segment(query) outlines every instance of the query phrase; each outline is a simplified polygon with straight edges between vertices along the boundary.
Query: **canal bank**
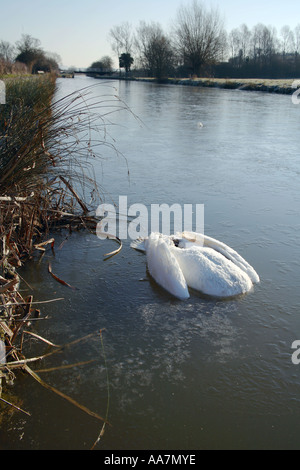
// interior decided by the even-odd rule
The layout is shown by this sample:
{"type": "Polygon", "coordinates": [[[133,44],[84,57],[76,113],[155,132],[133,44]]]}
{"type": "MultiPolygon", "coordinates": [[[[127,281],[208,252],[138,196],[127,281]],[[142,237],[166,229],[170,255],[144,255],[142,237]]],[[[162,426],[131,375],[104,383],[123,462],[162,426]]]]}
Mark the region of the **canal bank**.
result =
{"type": "MultiPolygon", "coordinates": [[[[84,90],[77,94],[67,94],[66,98],[57,99],[57,77],[51,74],[45,74],[20,77],[16,76],[3,80],[5,97],[0,117],[0,377],[0,397],[1,425],[12,409],[30,415],[20,407],[9,389],[14,385],[17,372],[25,372],[46,388],[54,390],[39,378],[29,365],[42,361],[44,355],[39,353],[34,357],[28,357],[30,337],[54,348],[58,348],[53,343],[33,332],[34,326],[41,317],[39,307],[43,304],[63,300],[53,295],[42,302],[33,297],[34,290],[19,272],[26,264],[34,259],[42,260],[47,250],[54,253],[55,238],[50,238],[50,231],[57,233],[61,230],[66,230],[69,234],[82,228],[90,230],[96,223],[83,199],[80,189],[93,191],[93,201],[99,197],[96,184],[91,175],[86,157],[84,170],[80,162],[86,148],[92,149],[94,144],[83,136],[87,129],[91,132],[93,113],[89,108],[88,98],[83,102],[84,90]]],[[[74,288],[54,274],[49,262],[47,275],[70,290],[74,288]]],[[[64,398],[79,407],[78,403],[63,394],[64,398]]],[[[94,111],[99,120],[99,112],[94,111]]],[[[96,158],[96,150],[92,156],[96,158]]]]}
{"type": "Polygon", "coordinates": [[[225,79],[215,78],[196,78],[192,79],[169,79],[169,83],[174,84],[205,87],[212,87],[230,89],[236,89],[248,91],[260,91],[284,94],[290,94],[294,93],[297,86],[296,80],[290,79],[232,79],[223,78],[225,79]]]}
{"type": "Polygon", "coordinates": [[[227,78],[167,78],[159,81],[152,77],[124,77],[115,75],[113,76],[105,76],[93,77],[96,78],[109,79],[130,81],[151,82],[157,82],[166,84],[187,86],[216,88],[227,89],[234,89],[248,91],[259,91],[282,94],[293,94],[300,85],[300,79],[261,79],[255,78],[251,79],[227,78]]]}

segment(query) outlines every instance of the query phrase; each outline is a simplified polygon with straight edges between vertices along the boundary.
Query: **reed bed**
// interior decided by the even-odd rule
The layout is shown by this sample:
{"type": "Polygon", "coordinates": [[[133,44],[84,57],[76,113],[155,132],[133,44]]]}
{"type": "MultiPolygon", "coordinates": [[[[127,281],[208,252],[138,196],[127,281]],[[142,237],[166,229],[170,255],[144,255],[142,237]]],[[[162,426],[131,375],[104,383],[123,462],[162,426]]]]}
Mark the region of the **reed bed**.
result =
{"type": "Polygon", "coordinates": [[[116,97],[110,93],[95,100],[92,86],[53,102],[55,89],[55,78],[50,75],[45,78],[33,78],[7,81],[7,104],[2,106],[0,118],[0,242],[0,259],[2,264],[8,263],[17,267],[31,254],[38,240],[44,238],[51,228],[61,225],[69,226],[76,223],[84,226],[95,223],[94,210],[102,199],[103,194],[95,179],[93,165],[95,158],[100,158],[104,155],[103,146],[118,154],[113,140],[109,138],[110,115],[128,107],[116,97]]]}
{"type": "MultiPolygon", "coordinates": [[[[92,86],[55,101],[56,79],[52,74],[40,77],[26,77],[6,80],[6,105],[2,105],[0,117],[0,401],[9,404],[2,396],[2,385],[14,381],[16,369],[25,371],[42,385],[54,391],[85,411],[106,423],[107,420],[88,410],[70,398],[43,382],[29,365],[45,357],[25,358],[23,339],[31,333],[23,329],[40,315],[32,296],[23,299],[19,291],[20,276],[17,269],[38,250],[42,253],[49,246],[54,247],[55,239],[49,237],[50,231],[64,227],[70,230],[81,228],[95,229],[97,221],[94,216],[94,210],[103,195],[95,180],[93,169],[94,158],[101,158],[106,148],[117,153],[113,140],[109,138],[109,126],[114,124],[110,119],[112,113],[128,108],[112,91],[111,85],[107,94],[95,99],[92,86]],[[85,202],[88,195],[89,202],[85,202]]],[[[54,348],[54,354],[60,347],[49,343],[44,337],[38,339],[54,348]]],[[[55,276],[49,265],[49,273],[58,281],[69,287],[67,283],[55,276]]],[[[119,252],[119,249],[109,255],[119,252]]]]}

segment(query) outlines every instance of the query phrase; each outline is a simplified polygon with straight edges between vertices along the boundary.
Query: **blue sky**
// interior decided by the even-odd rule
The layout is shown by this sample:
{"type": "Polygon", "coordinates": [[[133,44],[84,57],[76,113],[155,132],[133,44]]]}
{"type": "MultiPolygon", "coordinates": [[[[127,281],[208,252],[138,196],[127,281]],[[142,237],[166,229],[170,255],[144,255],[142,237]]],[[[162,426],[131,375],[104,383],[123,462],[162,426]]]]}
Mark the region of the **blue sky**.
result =
{"type": "MultiPolygon", "coordinates": [[[[137,26],[140,20],[148,21],[158,21],[167,31],[180,5],[190,4],[190,0],[43,0],[0,0],[0,39],[14,43],[21,38],[21,34],[28,34],[40,40],[44,50],[57,53],[61,56],[63,64],[67,66],[87,67],[94,61],[105,55],[114,56],[108,40],[108,34],[111,27],[127,22],[131,23],[133,27],[137,26]]],[[[218,7],[221,14],[224,18],[227,32],[245,22],[251,28],[258,23],[275,26],[279,32],[281,26],[288,25],[293,28],[300,22],[299,11],[299,0],[215,0],[209,1],[203,0],[207,6],[218,7]]]]}

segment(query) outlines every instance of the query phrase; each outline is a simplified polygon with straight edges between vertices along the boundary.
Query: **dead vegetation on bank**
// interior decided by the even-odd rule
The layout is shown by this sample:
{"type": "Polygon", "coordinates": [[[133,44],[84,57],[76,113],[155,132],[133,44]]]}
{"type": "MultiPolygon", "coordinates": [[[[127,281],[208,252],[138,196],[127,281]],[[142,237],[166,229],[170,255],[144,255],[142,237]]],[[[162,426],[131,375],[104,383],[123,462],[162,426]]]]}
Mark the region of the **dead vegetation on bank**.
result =
{"type": "MultiPolygon", "coordinates": [[[[45,337],[37,339],[52,348],[52,352],[33,358],[26,358],[24,351],[24,339],[33,333],[26,330],[29,324],[39,318],[41,305],[30,296],[23,298],[19,291],[20,276],[17,269],[37,251],[42,252],[48,247],[54,248],[55,239],[48,236],[57,228],[65,228],[71,230],[82,228],[95,230],[97,221],[90,211],[102,199],[93,174],[93,159],[101,156],[101,147],[109,148],[116,152],[114,145],[107,137],[107,128],[110,123],[109,115],[121,109],[127,109],[126,105],[111,93],[96,99],[90,87],[53,102],[57,84],[55,77],[47,76],[6,80],[6,105],[1,105],[0,124],[0,400],[3,404],[18,408],[4,398],[3,387],[14,382],[16,371],[20,370],[27,373],[45,387],[50,389],[91,415],[103,421],[105,426],[107,419],[92,412],[69,397],[42,381],[32,368],[32,364],[39,362],[47,356],[58,352],[63,348],[49,342],[45,337]],[[84,201],[88,195],[89,203],[84,201]]],[[[54,274],[49,265],[49,274],[67,287],[71,287],[54,274]]],[[[49,299],[50,303],[60,299],[49,299]]],[[[63,345],[64,349],[72,345],[63,345]]],[[[77,341],[90,339],[82,338],[77,341]]],[[[99,332],[92,334],[99,336],[99,332]]]]}

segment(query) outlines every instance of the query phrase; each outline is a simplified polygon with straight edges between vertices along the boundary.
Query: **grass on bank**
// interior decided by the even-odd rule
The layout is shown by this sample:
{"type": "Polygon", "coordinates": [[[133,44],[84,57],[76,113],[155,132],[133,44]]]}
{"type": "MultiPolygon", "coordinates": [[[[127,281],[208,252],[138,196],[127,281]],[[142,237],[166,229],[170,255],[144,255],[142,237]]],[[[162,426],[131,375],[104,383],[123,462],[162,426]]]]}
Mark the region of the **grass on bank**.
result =
{"type": "MultiPolygon", "coordinates": [[[[248,79],[240,78],[242,79],[234,78],[205,78],[191,77],[189,78],[167,78],[161,83],[177,85],[176,84],[189,86],[210,87],[230,89],[237,89],[249,91],[259,91],[283,94],[292,94],[295,90],[295,79],[248,79]]],[[[137,81],[145,81],[156,82],[156,78],[144,78],[141,77],[133,79],[137,81]]]]}

